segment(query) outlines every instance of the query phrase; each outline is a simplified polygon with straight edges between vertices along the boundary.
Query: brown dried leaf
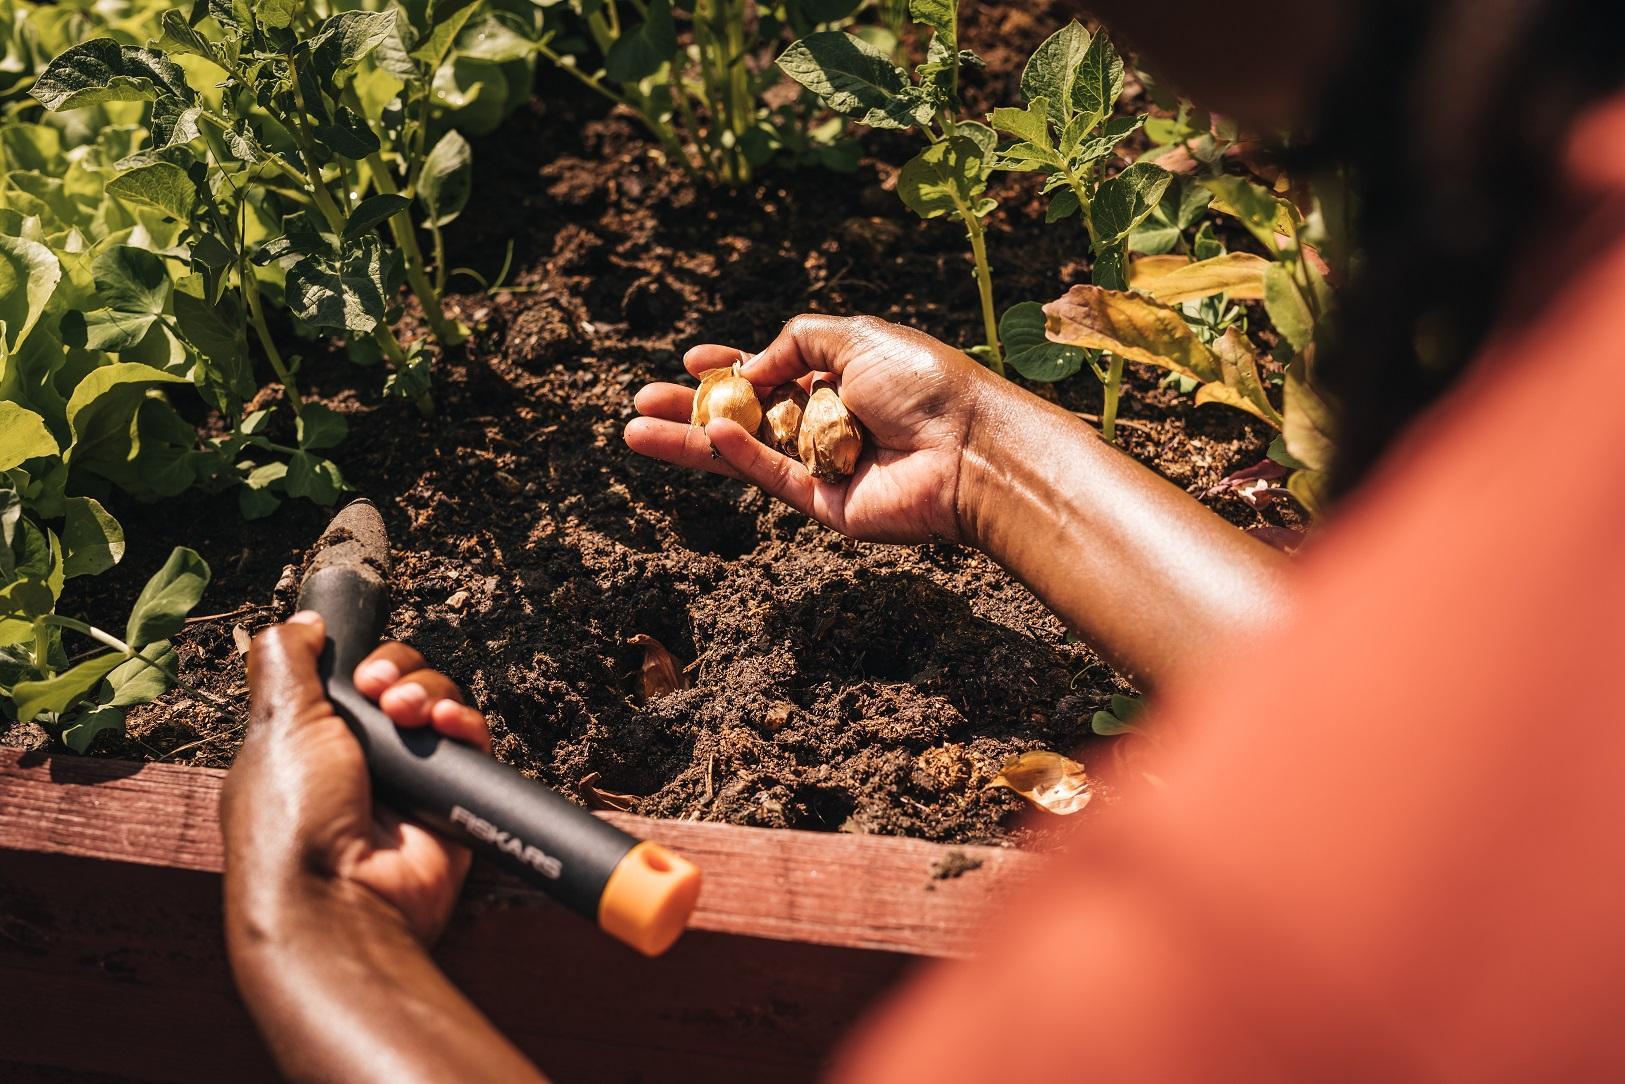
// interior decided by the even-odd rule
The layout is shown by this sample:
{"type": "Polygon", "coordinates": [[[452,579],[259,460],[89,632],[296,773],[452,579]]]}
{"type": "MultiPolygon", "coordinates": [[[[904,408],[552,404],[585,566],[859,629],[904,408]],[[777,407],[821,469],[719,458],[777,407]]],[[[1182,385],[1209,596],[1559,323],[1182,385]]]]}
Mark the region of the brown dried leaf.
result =
{"type": "Polygon", "coordinates": [[[637,795],[610,792],[602,790],[595,785],[601,773],[593,772],[582,778],[577,785],[578,794],[586,801],[590,808],[625,812],[630,810],[637,799],[637,795]]]}
{"type": "Polygon", "coordinates": [[[644,649],[640,688],[643,701],[647,702],[689,687],[688,679],[675,658],[663,645],[650,636],[641,633],[632,637],[629,642],[644,649]]]}
{"type": "Polygon", "coordinates": [[[1018,793],[1043,810],[1058,815],[1070,815],[1080,811],[1087,806],[1092,796],[1089,780],[1081,764],[1057,753],[1045,751],[1034,751],[1013,758],[1004,764],[999,774],[984,790],[1003,786],[1018,793]]]}
{"type": "Polygon", "coordinates": [[[231,627],[234,644],[237,654],[241,657],[246,657],[250,649],[252,639],[251,635],[245,626],[241,624],[235,624],[231,627]]]}

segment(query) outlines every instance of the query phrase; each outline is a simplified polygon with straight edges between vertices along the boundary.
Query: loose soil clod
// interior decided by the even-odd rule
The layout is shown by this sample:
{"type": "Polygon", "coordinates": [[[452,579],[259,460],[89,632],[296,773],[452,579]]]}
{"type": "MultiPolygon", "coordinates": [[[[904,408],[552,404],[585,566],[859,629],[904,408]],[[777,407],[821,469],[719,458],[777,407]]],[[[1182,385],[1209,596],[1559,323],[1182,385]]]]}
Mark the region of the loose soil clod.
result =
{"type": "MultiPolygon", "coordinates": [[[[394,548],[392,635],[410,641],[458,681],[491,721],[498,756],[569,794],[585,776],[641,814],[804,829],[901,834],[961,843],[1022,840],[1028,803],[1007,789],[983,790],[1008,758],[1039,748],[1066,750],[1088,765],[1108,744],[1089,735],[1091,715],[1126,687],[1025,590],[976,552],[945,544],[912,549],[851,543],[739,483],[634,457],[620,441],[636,389],[649,380],[682,380],[681,350],[702,341],[759,350],[798,311],[880,314],[961,344],[978,341],[977,299],[960,237],[914,218],[881,183],[914,148],[876,136],[880,157],[837,185],[818,171],[765,171],[744,195],[698,191],[657,161],[627,118],[609,116],[562,77],[542,88],[549,109],[528,111],[475,149],[477,190],[447,261],[494,275],[512,241],[515,290],[454,295],[448,305],[476,333],[466,349],[437,362],[434,418],[381,395],[383,372],[355,367],[316,344],[302,344],[311,393],[348,419],[351,435],[339,452],[349,483],[383,510],[394,548]],[[643,652],[628,641],[641,632],[700,664],[694,686],[637,704],[643,652]],[[842,240],[842,222],[877,217],[889,224],[883,248],[842,240]],[[763,724],[791,704],[782,727],[763,724]]],[[[270,520],[242,523],[233,497],[193,494],[157,508],[126,504],[114,509],[131,540],[125,568],[149,573],[179,541],[200,549],[216,573],[205,605],[222,612],[261,602],[249,631],[291,612],[299,562],[332,513],[292,501],[270,520]]],[[[1263,458],[1271,432],[1239,411],[1203,407],[1135,372],[1125,449],[1197,493],[1263,458]]],[[[1002,230],[989,232],[1000,289],[1010,298],[1051,298],[1086,276],[1024,177],[1000,178],[1002,230]]],[[[101,741],[97,753],[227,765],[242,732],[175,691],[132,714],[126,739],[101,741]]],[[[1013,100],[1022,58],[1063,16],[1009,4],[968,9],[963,33],[992,63],[966,76],[971,109],[1013,100]]],[[[242,704],[243,665],[227,622],[189,626],[175,641],[183,677],[242,704]]],[[[74,582],[76,610],[95,620],[128,612],[111,581],[142,581],[137,574],[74,582]]],[[[1280,505],[1258,509],[1223,491],[1210,503],[1240,526],[1290,525],[1280,505]]],[[[1070,410],[1098,412],[1100,387],[1080,381],[1041,390],[1070,410]]],[[[37,727],[12,726],[4,742],[39,742],[37,727]]]]}

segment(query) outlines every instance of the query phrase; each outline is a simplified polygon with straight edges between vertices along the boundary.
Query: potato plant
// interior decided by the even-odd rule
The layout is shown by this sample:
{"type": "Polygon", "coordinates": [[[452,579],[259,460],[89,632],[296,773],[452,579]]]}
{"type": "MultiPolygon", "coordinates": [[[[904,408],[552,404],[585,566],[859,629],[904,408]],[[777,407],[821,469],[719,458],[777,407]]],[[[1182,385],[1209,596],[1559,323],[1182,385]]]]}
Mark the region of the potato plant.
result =
{"type": "Polygon", "coordinates": [[[1127,291],[1092,285],[1073,286],[1064,297],[1044,307],[1049,339],[1161,367],[1196,386],[1196,403],[1218,402],[1246,411],[1281,431],[1269,455],[1291,470],[1287,488],[1311,512],[1318,510],[1333,449],[1330,409],[1313,387],[1315,339],[1327,330],[1333,300],[1320,254],[1310,239],[1327,235],[1319,207],[1306,217],[1294,204],[1245,177],[1220,173],[1191,183],[1205,194],[1208,209],[1236,219],[1269,255],[1223,251],[1208,229],[1198,234],[1188,253],[1172,251],[1143,257],[1130,265],[1127,291]],[[1260,302],[1278,338],[1272,354],[1284,373],[1277,383],[1247,334],[1240,302],[1260,302]]]}
{"type": "Polygon", "coordinates": [[[1043,174],[1050,223],[1079,222],[1094,255],[1095,281],[1121,287],[1128,236],[1156,209],[1171,175],[1150,163],[1134,163],[1109,178],[1105,171],[1122,141],[1141,127],[1146,119],[1113,117],[1124,83],[1123,63],[1105,33],[1092,34],[1073,21],[1040,44],[1022,71],[1023,107],[997,107],[985,123],[960,118],[959,82],[963,67],[982,63],[972,52],[958,48],[956,0],[910,0],[909,14],[928,34],[927,55],[911,76],[885,53],[852,34],[825,32],[801,39],[780,59],[780,66],[836,112],[875,128],[921,128],[931,143],[901,169],[897,191],[906,204],[923,218],[954,217],[964,226],[972,252],[985,340],[974,352],[1002,375],[1007,362],[1028,380],[1052,381],[1071,376],[1087,361],[1107,387],[1106,428],[1109,437],[1121,381],[1121,363],[1047,340],[1040,304],[1026,301],[998,314],[987,253],[985,219],[997,207],[986,188],[997,170],[1043,174]]]}
{"type": "Polygon", "coordinates": [[[692,0],[678,8],[669,0],[636,1],[629,10],[609,0],[557,0],[546,7],[573,15],[585,39],[561,25],[537,46],[539,52],[599,95],[630,109],[659,141],[668,160],[694,178],[731,185],[746,183],[755,169],[780,153],[800,163],[852,169],[857,145],[845,138],[842,123],[813,125],[811,109],[802,101],[770,108],[762,95],[781,80],[777,69],[759,70],[752,62],[757,55],[776,46],[785,33],[806,34],[819,26],[844,22],[861,6],[863,0],[783,0],[760,4],[743,0],[692,0]],[[691,44],[680,41],[681,20],[689,25],[691,44]]]}

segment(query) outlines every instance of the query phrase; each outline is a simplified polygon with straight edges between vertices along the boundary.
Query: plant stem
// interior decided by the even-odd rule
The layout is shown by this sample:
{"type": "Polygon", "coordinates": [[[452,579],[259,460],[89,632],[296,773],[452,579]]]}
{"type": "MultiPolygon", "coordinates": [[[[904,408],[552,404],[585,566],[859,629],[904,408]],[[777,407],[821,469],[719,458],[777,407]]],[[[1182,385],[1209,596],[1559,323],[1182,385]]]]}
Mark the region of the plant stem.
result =
{"type": "Polygon", "coordinates": [[[239,263],[239,285],[249,312],[250,322],[262,347],[278,379],[283,385],[296,418],[302,418],[302,398],[293,374],[284,361],[270,334],[256,282],[246,263],[239,263]]]}
{"type": "Polygon", "coordinates": [[[981,221],[971,208],[961,207],[960,213],[968,232],[971,245],[987,344],[991,352],[992,368],[1000,376],[1006,375],[992,290],[991,273],[986,252],[985,235],[981,221]]]}
{"type": "Polygon", "coordinates": [[[178,674],[154,660],[147,658],[129,644],[105,631],[73,618],[52,614],[40,618],[41,622],[78,632],[120,653],[128,660],[138,661],[161,674],[172,684],[183,689],[209,704],[228,718],[230,704],[211,693],[181,678],[178,674]]]}
{"type": "MultiPolygon", "coordinates": [[[[437,339],[445,346],[454,346],[462,342],[464,337],[460,328],[445,315],[439,294],[426,273],[423,256],[416,235],[416,231],[408,210],[401,210],[389,219],[391,232],[404,257],[408,283],[421,302],[425,317],[437,339]]],[[[377,152],[365,159],[375,187],[383,195],[399,194],[386,164],[377,152]]]]}
{"type": "Polygon", "coordinates": [[[1101,416],[1101,429],[1103,438],[1109,443],[1115,443],[1115,434],[1117,415],[1121,392],[1121,387],[1124,362],[1122,357],[1112,353],[1109,357],[1107,377],[1104,383],[1104,398],[1101,416]]]}

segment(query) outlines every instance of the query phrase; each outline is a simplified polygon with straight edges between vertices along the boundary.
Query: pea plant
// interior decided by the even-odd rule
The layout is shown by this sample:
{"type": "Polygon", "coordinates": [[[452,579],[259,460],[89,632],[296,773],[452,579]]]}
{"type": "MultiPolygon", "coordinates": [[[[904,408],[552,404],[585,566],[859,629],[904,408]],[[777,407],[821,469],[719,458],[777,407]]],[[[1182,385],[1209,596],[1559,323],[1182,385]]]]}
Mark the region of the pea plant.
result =
{"type": "Polygon", "coordinates": [[[748,183],[754,170],[778,154],[788,154],[797,162],[839,168],[855,167],[855,144],[845,139],[841,124],[813,125],[807,104],[797,101],[770,107],[762,96],[781,81],[776,69],[756,67],[754,57],[776,45],[786,33],[804,34],[821,25],[844,22],[861,6],[862,0],[780,0],[772,4],[739,0],[692,0],[679,9],[669,0],[634,3],[630,13],[610,0],[566,0],[548,6],[571,13],[587,40],[573,39],[565,28],[549,34],[536,47],[541,54],[601,96],[631,110],[660,143],[668,160],[692,177],[729,185],[748,183]],[[690,41],[682,40],[685,23],[690,41]]]}

